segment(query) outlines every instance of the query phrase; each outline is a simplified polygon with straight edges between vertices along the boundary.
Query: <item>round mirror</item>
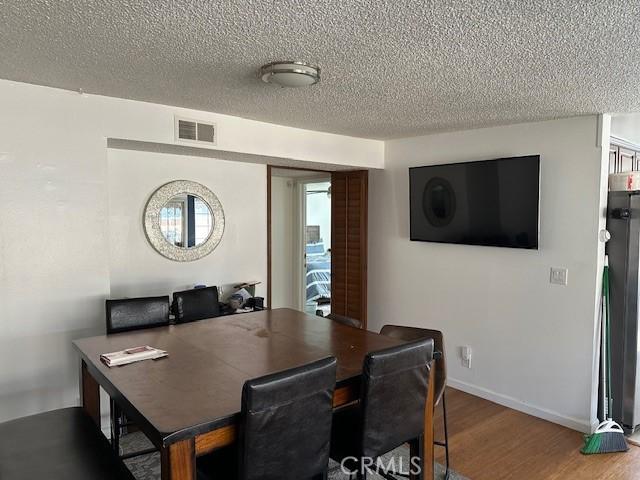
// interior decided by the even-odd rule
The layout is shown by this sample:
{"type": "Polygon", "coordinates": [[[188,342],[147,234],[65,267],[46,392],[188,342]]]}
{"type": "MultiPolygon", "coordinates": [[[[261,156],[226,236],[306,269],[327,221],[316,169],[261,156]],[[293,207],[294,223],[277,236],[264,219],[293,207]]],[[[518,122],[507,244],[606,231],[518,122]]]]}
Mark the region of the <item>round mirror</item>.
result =
{"type": "Polygon", "coordinates": [[[168,183],[162,186],[152,194],[145,209],[144,220],[145,232],[150,243],[160,254],[172,260],[179,261],[192,261],[204,257],[213,251],[220,242],[224,229],[224,214],[222,206],[214,193],[199,183],[183,180],[168,183]]]}
{"type": "Polygon", "coordinates": [[[171,198],[161,209],[159,219],[161,232],[166,240],[171,244],[181,248],[193,248],[203,244],[209,237],[213,229],[214,220],[211,210],[206,202],[201,197],[185,193],[171,198]]]}

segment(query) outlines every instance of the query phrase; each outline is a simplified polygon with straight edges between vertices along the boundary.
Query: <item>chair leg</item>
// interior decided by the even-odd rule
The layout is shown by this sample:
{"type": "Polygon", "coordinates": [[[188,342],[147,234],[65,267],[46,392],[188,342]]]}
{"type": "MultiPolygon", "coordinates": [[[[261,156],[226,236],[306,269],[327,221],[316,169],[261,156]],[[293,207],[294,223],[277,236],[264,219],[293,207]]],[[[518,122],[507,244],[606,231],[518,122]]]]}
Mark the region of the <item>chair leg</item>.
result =
{"type": "Polygon", "coordinates": [[[110,399],[110,415],[111,431],[112,447],[116,455],[120,456],[120,428],[120,411],[116,403],[113,399],[110,399]]]}
{"type": "Polygon", "coordinates": [[[446,401],[446,391],[444,391],[442,397],[443,416],[444,430],[444,434],[445,438],[444,442],[445,454],[445,476],[444,480],[449,480],[450,471],[449,466],[449,444],[447,424],[446,401]]]}
{"type": "Polygon", "coordinates": [[[116,402],[112,399],[110,399],[110,412],[111,434],[111,442],[112,448],[117,456],[122,460],[150,454],[158,451],[156,447],[149,448],[134,452],[125,453],[121,453],[120,448],[120,440],[123,434],[127,424],[127,422],[124,414],[116,402]]]}

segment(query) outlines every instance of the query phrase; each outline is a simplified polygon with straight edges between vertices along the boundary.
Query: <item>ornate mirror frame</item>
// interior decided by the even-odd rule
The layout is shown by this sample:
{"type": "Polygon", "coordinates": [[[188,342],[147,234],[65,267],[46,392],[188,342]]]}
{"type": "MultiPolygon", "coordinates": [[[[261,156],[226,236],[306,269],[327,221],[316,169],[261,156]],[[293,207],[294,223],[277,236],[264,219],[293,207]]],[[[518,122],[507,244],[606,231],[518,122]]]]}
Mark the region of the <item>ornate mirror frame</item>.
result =
{"type": "Polygon", "coordinates": [[[205,186],[196,182],[185,180],[176,180],[160,186],[150,197],[144,211],[144,229],[148,240],[155,250],[163,256],[173,261],[188,262],[200,259],[211,253],[219,244],[223,236],[225,225],[225,218],[222,206],[216,195],[205,186]],[[170,199],[180,194],[187,194],[199,197],[208,205],[213,217],[213,227],[208,237],[204,242],[197,246],[189,248],[179,247],[170,243],[165,238],[160,227],[160,212],[170,199]]]}

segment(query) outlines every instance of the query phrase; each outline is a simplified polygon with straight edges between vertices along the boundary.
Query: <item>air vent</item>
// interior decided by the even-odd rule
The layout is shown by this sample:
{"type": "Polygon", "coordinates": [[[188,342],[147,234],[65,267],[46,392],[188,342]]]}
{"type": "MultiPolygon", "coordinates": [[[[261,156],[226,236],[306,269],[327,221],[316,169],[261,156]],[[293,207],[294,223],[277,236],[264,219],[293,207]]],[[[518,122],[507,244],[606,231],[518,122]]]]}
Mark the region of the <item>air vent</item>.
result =
{"type": "Polygon", "coordinates": [[[215,124],[201,122],[197,120],[175,117],[175,123],[176,141],[192,143],[203,143],[211,145],[216,145],[216,128],[215,124]]]}

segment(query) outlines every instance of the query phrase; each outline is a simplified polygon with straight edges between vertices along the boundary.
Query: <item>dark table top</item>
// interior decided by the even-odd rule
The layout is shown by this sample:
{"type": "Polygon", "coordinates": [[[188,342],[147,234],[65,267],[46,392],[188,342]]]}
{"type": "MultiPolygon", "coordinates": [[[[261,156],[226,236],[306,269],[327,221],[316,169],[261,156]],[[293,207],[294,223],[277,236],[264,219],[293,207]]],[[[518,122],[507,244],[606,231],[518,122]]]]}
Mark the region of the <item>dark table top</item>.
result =
{"type": "Polygon", "coordinates": [[[273,309],[232,316],[221,317],[185,324],[110,335],[103,335],[77,340],[74,343],[92,374],[110,395],[127,406],[135,421],[143,420],[147,429],[158,435],[153,441],[166,443],[170,436],[176,439],[203,433],[235,422],[241,406],[241,389],[246,380],[307,363],[331,355],[336,356],[338,365],[337,376],[338,386],[359,379],[365,353],[399,344],[399,341],[370,332],[345,326],[322,317],[312,316],[290,309],[273,309]],[[141,345],[148,345],[168,351],[169,357],[158,360],[149,360],[119,367],[108,368],[99,359],[99,355],[141,345]]]}

